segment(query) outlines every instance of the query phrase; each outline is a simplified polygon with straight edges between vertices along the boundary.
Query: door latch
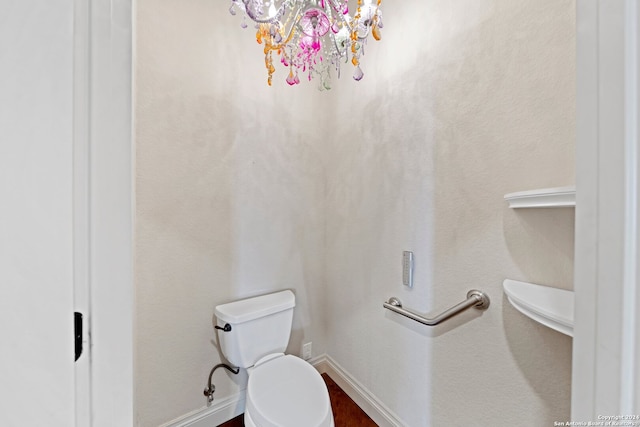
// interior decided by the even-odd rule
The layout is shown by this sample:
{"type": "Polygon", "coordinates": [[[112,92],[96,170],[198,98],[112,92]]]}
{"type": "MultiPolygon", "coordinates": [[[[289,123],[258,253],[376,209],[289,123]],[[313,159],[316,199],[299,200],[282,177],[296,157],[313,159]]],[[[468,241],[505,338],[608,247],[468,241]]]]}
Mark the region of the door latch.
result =
{"type": "Polygon", "coordinates": [[[77,361],[81,355],[83,350],[83,344],[82,340],[83,336],[83,315],[79,312],[74,312],[74,330],[75,352],[75,361],[77,361]]]}

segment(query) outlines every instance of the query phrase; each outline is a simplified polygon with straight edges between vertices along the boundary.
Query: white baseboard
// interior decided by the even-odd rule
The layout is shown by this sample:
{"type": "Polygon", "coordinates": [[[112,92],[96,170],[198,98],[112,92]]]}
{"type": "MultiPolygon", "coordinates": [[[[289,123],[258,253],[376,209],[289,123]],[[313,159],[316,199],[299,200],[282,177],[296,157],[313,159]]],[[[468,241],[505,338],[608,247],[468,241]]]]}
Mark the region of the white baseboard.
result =
{"type": "MultiPolygon", "coordinates": [[[[329,355],[322,355],[308,360],[321,374],[325,373],[334,380],[339,387],[380,427],[403,427],[405,424],[377,398],[335,361],[329,355]]],[[[245,391],[243,390],[235,395],[215,401],[211,407],[195,411],[159,427],[215,427],[243,413],[245,406],[245,391]]]]}
{"type": "Polygon", "coordinates": [[[245,409],[245,392],[244,390],[236,394],[219,400],[214,400],[213,406],[198,410],[162,425],[159,427],[216,427],[225,422],[243,413],[245,409]]]}
{"type": "Polygon", "coordinates": [[[326,373],[379,427],[404,427],[405,423],[364,386],[359,382],[343,368],[333,359],[330,356],[326,355],[313,364],[320,373],[326,373]]]}

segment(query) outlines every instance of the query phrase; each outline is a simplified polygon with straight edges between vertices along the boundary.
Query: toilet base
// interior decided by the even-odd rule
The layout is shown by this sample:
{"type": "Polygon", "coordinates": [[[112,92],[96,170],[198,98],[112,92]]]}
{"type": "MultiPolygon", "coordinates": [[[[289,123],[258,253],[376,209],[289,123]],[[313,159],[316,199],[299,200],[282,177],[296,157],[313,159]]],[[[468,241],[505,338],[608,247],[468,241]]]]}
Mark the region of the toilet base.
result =
{"type": "MultiPolygon", "coordinates": [[[[245,427],[258,427],[251,418],[251,417],[249,413],[245,411],[243,419],[244,419],[244,423],[245,427]]],[[[330,425],[329,427],[335,427],[333,416],[331,416],[331,420],[330,425]]]]}
{"type": "Polygon", "coordinates": [[[245,411],[244,416],[244,423],[245,427],[257,427],[255,423],[253,421],[248,413],[248,412],[245,411]]]}

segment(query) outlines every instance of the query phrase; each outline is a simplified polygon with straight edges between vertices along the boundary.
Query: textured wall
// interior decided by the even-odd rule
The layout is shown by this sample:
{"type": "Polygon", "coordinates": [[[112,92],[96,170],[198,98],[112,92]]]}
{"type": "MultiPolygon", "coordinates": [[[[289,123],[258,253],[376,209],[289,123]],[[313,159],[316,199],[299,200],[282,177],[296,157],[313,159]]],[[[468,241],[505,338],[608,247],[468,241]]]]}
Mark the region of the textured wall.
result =
{"type": "MultiPolygon", "coordinates": [[[[211,0],[139,0],[137,4],[136,115],[136,401],[138,426],[153,427],[205,406],[203,391],[210,368],[221,360],[212,326],[214,305],[240,298],[291,287],[298,297],[289,351],[299,353],[302,342],[313,341],[315,355],[324,353],[324,211],[324,173],[321,158],[324,150],[318,140],[314,88],[289,89],[279,78],[270,89],[266,84],[263,56],[250,28],[243,32],[239,18],[228,15],[227,6],[211,0]]],[[[235,377],[216,371],[216,399],[224,398],[245,387],[246,376],[235,377]]]]}
{"type": "MultiPolygon", "coordinates": [[[[506,192],[573,183],[575,36],[573,0],[473,0],[386,2],[383,41],[369,47],[362,63],[366,78],[354,84],[347,69],[328,95],[303,85],[290,90],[276,73],[273,88],[266,88],[262,57],[250,31],[238,38],[240,17],[226,16],[226,7],[208,0],[138,0],[136,98],[137,179],[136,276],[137,289],[136,400],[139,426],[154,426],[204,406],[202,390],[209,368],[220,360],[212,334],[213,306],[221,302],[285,287],[296,289],[298,300],[291,350],[297,352],[302,341],[313,340],[315,355],[326,351],[410,426],[473,425],[548,425],[569,416],[571,340],[523,317],[503,299],[501,284],[505,277],[564,287],[572,286],[573,212],[569,210],[511,211],[501,199],[506,192]],[[493,307],[481,316],[471,312],[432,330],[381,309],[381,302],[394,294],[413,310],[432,313],[460,301],[473,286],[489,292],[493,307]],[[413,291],[401,287],[401,250],[413,250],[416,255],[416,283],[413,291]],[[329,132],[322,141],[318,130],[329,132]]],[[[245,377],[229,378],[223,373],[216,380],[218,399],[243,388],[245,377]]]]}
{"type": "Polygon", "coordinates": [[[517,312],[503,297],[502,280],[510,278],[566,288],[572,287],[573,210],[510,211],[502,197],[509,192],[574,183],[575,73],[575,6],[573,0],[455,0],[386,3],[383,41],[367,48],[363,64],[365,77],[357,86],[342,80],[333,91],[337,132],[329,159],[333,172],[327,176],[327,281],[332,304],[327,306],[329,329],[328,353],[388,406],[408,426],[470,425],[475,426],[546,425],[569,418],[571,339],[539,325],[517,312]],[[381,309],[381,303],[391,296],[398,296],[408,308],[433,314],[463,299],[470,288],[479,288],[491,295],[492,307],[481,316],[471,311],[432,330],[381,309]],[[416,252],[415,289],[403,289],[400,263],[402,249],[416,252]]]}

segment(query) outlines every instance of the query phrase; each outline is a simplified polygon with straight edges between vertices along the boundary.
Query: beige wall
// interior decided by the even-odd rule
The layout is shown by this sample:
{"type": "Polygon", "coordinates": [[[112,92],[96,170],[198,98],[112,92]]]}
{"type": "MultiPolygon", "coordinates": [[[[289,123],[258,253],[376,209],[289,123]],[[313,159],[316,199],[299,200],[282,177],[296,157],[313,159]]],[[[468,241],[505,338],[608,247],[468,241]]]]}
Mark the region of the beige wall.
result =
{"type": "MultiPolygon", "coordinates": [[[[274,75],[274,88],[267,87],[261,52],[249,28],[242,34],[238,17],[227,16],[226,5],[206,0],[138,0],[136,78],[136,212],[136,403],[139,426],[155,426],[205,406],[202,391],[209,369],[220,360],[212,329],[213,306],[232,299],[292,287],[299,298],[290,350],[297,353],[302,342],[313,341],[315,355],[327,352],[409,426],[474,425],[546,425],[569,417],[571,339],[524,319],[503,297],[501,283],[505,277],[568,288],[572,282],[573,212],[569,210],[512,211],[501,198],[507,192],[574,183],[575,21],[573,0],[471,0],[386,2],[382,42],[367,46],[361,83],[352,82],[348,67],[330,93],[319,93],[312,84],[285,88],[281,69],[274,75]],[[380,304],[393,294],[414,310],[432,313],[461,300],[470,287],[489,292],[493,306],[480,317],[471,312],[432,330],[383,310],[380,304]],[[413,291],[401,287],[401,250],[413,250],[416,255],[416,282],[413,291]]],[[[243,388],[247,378],[216,373],[216,400],[243,388]]]]}
{"type": "Polygon", "coordinates": [[[573,210],[510,211],[502,197],[506,192],[574,184],[575,72],[575,14],[573,1],[496,0],[492,1],[456,0],[386,3],[383,42],[368,47],[363,63],[366,78],[358,85],[342,80],[331,95],[336,105],[337,136],[329,160],[334,172],[328,176],[327,225],[327,281],[332,304],[327,306],[329,354],[389,407],[408,426],[469,425],[473,426],[546,425],[569,418],[571,339],[539,325],[517,312],[503,297],[502,279],[509,278],[566,288],[572,287],[573,210]],[[467,290],[475,288],[488,292],[492,300],[491,308],[479,317],[474,311],[431,329],[383,310],[380,304],[391,296],[398,296],[408,308],[433,314],[464,299],[467,290]],[[414,250],[416,261],[414,290],[402,287],[401,250],[414,250]]]}
{"type": "MultiPolygon", "coordinates": [[[[326,351],[324,335],[324,193],[323,148],[318,138],[314,104],[315,88],[290,89],[282,80],[272,88],[267,87],[263,56],[250,28],[243,33],[239,17],[229,16],[226,4],[207,0],[141,0],[137,1],[136,80],[136,402],[138,426],[153,427],[205,406],[203,392],[210,368],[221,360],[212,326],[214,306],[235,299],[287,288],[295,290],[297,302],[289,351],[299,354],[301,344],[312,340],[315,356],[326,351]]],[[[218,371],[214,379],[216,400],[226,397],[245,387],[246,378],[218,371]]]]}

